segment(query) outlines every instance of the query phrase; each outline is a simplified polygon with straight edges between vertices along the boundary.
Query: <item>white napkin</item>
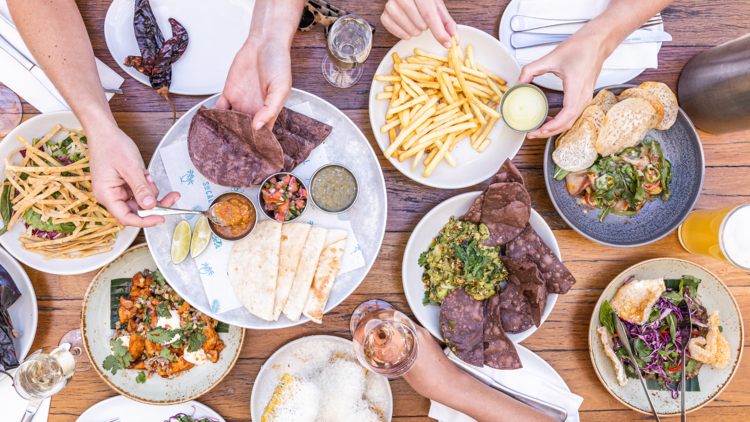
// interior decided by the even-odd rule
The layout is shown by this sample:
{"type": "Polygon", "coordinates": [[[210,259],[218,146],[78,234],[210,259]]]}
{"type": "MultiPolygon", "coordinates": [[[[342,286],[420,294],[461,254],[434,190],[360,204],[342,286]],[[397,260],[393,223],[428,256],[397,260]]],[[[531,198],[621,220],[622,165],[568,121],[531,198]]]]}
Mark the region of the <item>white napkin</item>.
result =
{"type": "MultiPolygon", "coordinates": [[[[476,369],[491,377],[499,383],[518,392],[549,402],[566,409],[568,414],[566,422],[579,422],[578,410],[583,402],[583,398],[564,389],[552,384],[530,371],[526,369],[524,364],[524,368],[513,370],[497,370],[486,366],[476,369]]],[[[475,419],[435,401],[431,401],[431,406],[428,416],[442,422],[476,422],[475,419]]]]}
{"type": "MultiPolygon", "coordinates": [[[[0,380],[0,411],[3,413],[0,419],[13,422],[20,421],[24,415],[29,402],[20,397],[15,390],[9,377],[5,376],[4,380],[0,380]]],[[[51,399],[48,398],[43,401],[31,422],[44,422],[48,420],[51,399]]],[[[10,372],[14,375],[16,370],[10,372]]]]}
{"type": "MultiPolygon", "coordinates": [[[[608,4],[609,0],[577,0],[573,1],[561,0],[522,0],[519,5],[518,15],[529,16],[545,19],[565,20],[570,19],[593,19],[604,11],[608,4]]],[[[657,54],[659,50],[658,43],[634,43],[630,44],[621,44],[604,62],[602,69],[633,69],[658,68],[657,54]]],[[[514,50],[516,59],[522,66],[538,59],[551,52],[558,44],[552,44],[514,50]]],[[[578,30],[584,24],[571,24],[545,28],[525,32],[532,33],[563,34],[571,34],[578,30]]]]}
{"type": "MultiPolygon", "coordinates": [[[[65,103],[60,101],[48,91],[46,87],[37,81],[35,77],[11,56],[4,51],[0,50],[0,81],[41,112],[46,113],[57,111],[70,110],[69,106],[65,103]]],[[[9,42],[14,45],[17,50],[32,62],[36,62],[32,55],[21,39],[19,33],[12,24],[12,20],[5,0],[0,0],[0,34],[9,42]],[[1,18],[5,18],[9,24],[5,25],[1,18]]],[[[124,83],[124,79],[98,59],[95,59],[102,87],[117,89],[124,83]]],[[[108,101],[115,95],[111,93],[105,93],[108,101]]]]}
{"type": "MultiPolygon", "coordinates": [[[[257,207],[257,201],[259,186],[248,188],[230,188],[211,183],[198,172],[190,159],[185,141],[169,146],[162,151],[161,156],[173,191],[179,192],[181,197],[174,207],[184,209],[203,210],[207,209],[212,199],[221,194],[229,191],[242,193],[250,198],[257,207]]],[[[228,261],[234,242],[222,240],[213,235],[211,245],[195,260],[213,313],[223,313],[243,306],[234,291],[228,276],[228,261]]],[[[316,209],[310,200],[305,211],[298,221],[313,224],[321,225],[329,229],[343,229],[349,231],[339,274],[358,269],[365,265],[365,260],[346,213],[336,215],[328,214],[316,209]]],[[[329,162],[324,143],[312,151],[309,158],[292,171],[309,186],[310,178],[315,170],[329,162]]],[[[308,101],[289,108],[314,119],[315,117],[308,101]]],[[[190,216],[187,219],[193,228],[198,219],[190,216]]],[[[261,220],[266,218],[258,206],[261,220]]]]}

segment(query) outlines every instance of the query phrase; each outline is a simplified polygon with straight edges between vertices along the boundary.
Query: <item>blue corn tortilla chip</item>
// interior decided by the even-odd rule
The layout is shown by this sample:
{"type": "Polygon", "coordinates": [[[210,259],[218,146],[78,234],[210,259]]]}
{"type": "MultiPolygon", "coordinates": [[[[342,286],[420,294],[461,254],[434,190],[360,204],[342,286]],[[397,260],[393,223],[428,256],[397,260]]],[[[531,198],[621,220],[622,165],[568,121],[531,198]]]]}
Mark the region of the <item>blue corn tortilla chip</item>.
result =
{"type": "MultiPolygon", "coordinates": [[[[542,275],[537,266],[531,262],[525,262],[502,256],[501,260],[509,273],[507,286],[513,285],[518,294],[523,296],[524,300],[528,307],[533,325],[539,327],[546,306],[548,294],[542,275]]],[[[503,325],[507,332],[511,331],[503,325]]]]}
{"type": "Polygon", "coordinates": [[[521,234],[508,243],[506,250],[506,256],[513,259],[525,262],[531,262],[537,266],[545,283],[547,291],[550,293],[565,294],[576,282],[573,275],[557,257],[554,253],[542,240],[530,224],[528,224],[521,234]]]}
{"type": "Polygon", "coordinates": [[[479,367],[483,367],[483,337],[484,305],[483,301],[476,300],[463,289],[459,287],[449,292],[443,300],[440,308],[439,323],[442,336],[446,344],[460,359],[469,364],[479,367]]]}
{"type": "Polygon", "coordinates": [[[522,367],[520,358],[514,345],[507,336],[503,329],[501,314],[502,310],[499,304],[501,297],[497,294],[486,300],[485,315],[483,326],[483,342],[484,364],[495,369],[518,369],[522,367]]]}

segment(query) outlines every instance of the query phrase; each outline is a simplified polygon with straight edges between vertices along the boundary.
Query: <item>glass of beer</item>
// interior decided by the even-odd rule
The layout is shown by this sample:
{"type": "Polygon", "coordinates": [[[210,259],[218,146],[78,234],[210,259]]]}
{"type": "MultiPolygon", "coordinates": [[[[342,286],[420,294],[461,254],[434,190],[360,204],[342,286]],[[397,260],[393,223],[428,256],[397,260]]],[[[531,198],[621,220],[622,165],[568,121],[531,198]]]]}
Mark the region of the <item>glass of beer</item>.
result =
{"type": "Polygon", "coordinates": [[[750,204],[733,206],[717,210],[699,210],[693,211],[678,229],[679,240],[684,248],[689,252],[713,257],[730,263],[745,270],[750,270],[750,204]]]}

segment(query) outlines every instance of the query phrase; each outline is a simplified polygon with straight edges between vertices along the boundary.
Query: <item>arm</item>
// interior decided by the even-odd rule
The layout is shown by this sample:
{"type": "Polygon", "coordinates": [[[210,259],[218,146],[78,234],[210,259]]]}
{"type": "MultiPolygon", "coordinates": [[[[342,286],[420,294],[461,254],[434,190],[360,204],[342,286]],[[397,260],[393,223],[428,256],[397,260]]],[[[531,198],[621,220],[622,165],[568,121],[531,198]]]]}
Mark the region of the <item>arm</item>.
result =
{"type": "Polygon", "coordinates": [[[272,126],[289,96],[292,84],[290,50],[293,38],[301,17],[304,0],[257,0],[255,5],[248,39],[237,54],[230,69],[224,90],[215,107],[222,109],[232,109],[244,113],[254,115],[253,125],[257,130],[263,125],[272,126]]]}
{"type": "Polygon", "coordinates": [[[557,116],[539,129],[528,134],[528,138],[547,137],[559,133],[570,128],[591,99],[593,91],[604,61],[622,42],[625,38],[674,0],[612,0],[604,12],[589,22],[547,55],[523,67],[518,83],[530,83],[534,77],[547,73],[552,73],[563,79],[564,95],[563,108],[557,116]]]}
{"type": "MultiPolygon", "coordinates": [[[[131,139],[118,128],[110,109],[98,75],[92,47],[81,16],[73,0],[7,0],[14,21],[26,44],[41,67],[68,103],[86,131],[90,152],[93,189],[97,200],[109,210],[122,224],[146,227],[164,222],[163,217],[153,216],[142,219],[133,212],[136,203],[128,200],[133,196],[141,208],[151,208],[157,204],[158,191],[151,177],[142,166],[142,160],[137,147],[131,139]]],[[[180,196],[172,192],[161,201],[161,206],[171,206],[180,196]]]]}
{"type": "Polygon", "coordinates": [[[402,39],[407,40],[414,36],[418,36],[429,28],[436,40],[446,48],[451,48],[451,36],[457,33],[457,26],[455,22],[450,16],[442,0],[389,0],[380,19],[385,28],[394,35],[402,39]]]}
{"type": "Polygon", "coordinates": [[[503,394],[483,384],[465,372],[449,361],[438,344],[427,330],[417,325],[419,348],[419,355],[414,367],[408,372],[403,377],[417,393],[463,413],[480,422],[523,421],[552,421],[552,419],[538,411],[503,394]]]}

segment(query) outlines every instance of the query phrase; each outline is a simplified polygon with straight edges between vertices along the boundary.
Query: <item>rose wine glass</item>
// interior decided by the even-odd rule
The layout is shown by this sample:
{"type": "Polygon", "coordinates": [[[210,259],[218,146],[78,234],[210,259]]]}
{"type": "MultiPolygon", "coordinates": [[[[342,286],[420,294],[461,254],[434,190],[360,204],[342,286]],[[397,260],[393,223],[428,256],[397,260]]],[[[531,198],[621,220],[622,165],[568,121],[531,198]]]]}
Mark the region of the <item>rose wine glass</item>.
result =
{"type": "Polygon", "coordinates": [[[0,138],[4,137],[20,123],[23,114],[21,102],[18,96],[8,88],[0,85],[0,138]]]}

